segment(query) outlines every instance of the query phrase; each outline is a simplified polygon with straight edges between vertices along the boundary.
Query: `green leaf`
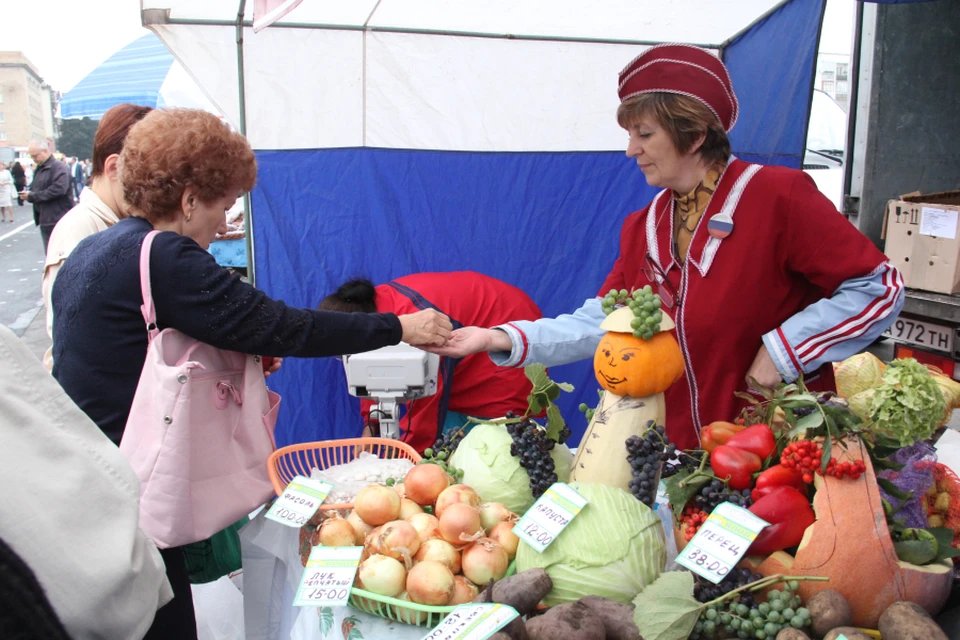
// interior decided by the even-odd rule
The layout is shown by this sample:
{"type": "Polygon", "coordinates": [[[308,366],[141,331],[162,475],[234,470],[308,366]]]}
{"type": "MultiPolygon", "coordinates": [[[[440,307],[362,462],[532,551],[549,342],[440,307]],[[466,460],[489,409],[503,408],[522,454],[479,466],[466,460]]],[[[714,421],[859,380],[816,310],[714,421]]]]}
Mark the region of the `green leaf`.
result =
{"type": "Polygon", "coordinates": [[[825,474],[830,460],[832,456],[831,454],[832,450],[832,438],[830,430],[830,421],[828,418],[827,425],[827,431],[823,446],[823,452],[821,466],[821,472],[825,474]]]}
{"type": "Polygon", "coordinates": [[[539,390],[549,384],[550,380],[544,365],[539,363],[535,363],[524,367],[525,376],[529,379],[535,390],[539,390]]]}
{"type": "Polygon", "coordinates": [[[889,480],[884,478],[877,478],[878,485],[884,492],[902,502],[910,500],[914,496],[914,491],[905,492],[901,490],[889,480]]]}
{"type": "Polygon", "coordinates": [[[784,405],[794,407],[801,406],[812,403],[817,405],[817,398],[811,394],[802,393],[802,394],[787,395],[785,399],[789,402],[784,405]]]}
{"type": "Polygon", "coordinates": [[[796,426],[791,431],[791,437],[798,435],[808,430],[817,428],[823,424],[824,420],[824,415],[818,410],[810,414],[801,418],[797,421],[796,426]],[[797,430],[797,434],[793,433],[797,430]]]}
{"type": "Polygon", "coordinates": [[[547,410],[547,431],[546,436],[550,439],[557,440],[560,432],[566,425],[565,421],[558,406],[551,404],[547,410]]]}
{"type": "Polygon", "coordinates": [[[710,477],[706,475],[697,477],[687,482],[683,482],[695,472],[689,469],[682,469],[666,481],[666,490],[672,509],[678,521],[686,504],[702,487],[711,481],[710,477]]]}
{"type": "Polygon", "coordinates": [[[902,463],[898,463],[885,459],[876,459],[872,461],[875,471],[882,470],[888,470],[899,471],[903,469],[905,465],[902,463]]]}
{"type": "Polygon", "coordinates": [[[321,636],[326,637],[332,629],[334,624],[334,614],[331,607],[322,607],[318,610],[319,622],[319,628],[321,636]]]}
{"type": "Polygon", "coordinates": [[[953,542],[954,534],[953,530],[945,527],[928,528],[927,531],[937,540],[938,546],[937,555],[933,562],[939,562],[946,559],[960,556],[960,550],[952,546],[953,542]]]}
{"type": "Polygon", "coordinates": [[[900,540],[893,543],[899,560],[917,565],[924,565],[929,563],[937,557],[938,551],[938,542],[935,536],[927,530],[910,528],[903,531],[900,535],[900,540]]]}
{"type": "Polygon", "coordinates": [[[551,403],[556,400],[560,396],[561,390],[559,386],[555,383],[552,383],[546,387],[544,391],[551,403]]]}
{"type": "Polygon", "coordinates": [[[665,572],[655,581],[644,589],[633,601],[635,607],[634,620],[642,637],[646,640],[686,640],[693,630],[703,606],[692,597],[694,582],[692,574],[685,571],[665,572]]]}
{"type": "Polygon", "coordinates": [[[575,389],[574,385],[567,383],[554,383],[563,391],[569,393],[574,391],[575,389]]]}

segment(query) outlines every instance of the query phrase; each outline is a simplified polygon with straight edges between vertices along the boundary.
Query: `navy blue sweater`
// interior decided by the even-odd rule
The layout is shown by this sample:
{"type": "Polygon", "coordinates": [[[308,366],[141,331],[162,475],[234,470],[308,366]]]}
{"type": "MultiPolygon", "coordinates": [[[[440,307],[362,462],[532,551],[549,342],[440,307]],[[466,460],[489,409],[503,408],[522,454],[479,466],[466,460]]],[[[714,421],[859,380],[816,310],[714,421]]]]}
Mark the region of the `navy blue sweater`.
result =
{"type": "MultiPolygon", "coordinates": [[[[146,357],[148,338],[140,307],[142,303],[139,261],[142,241],[153,225],[141,218],[127,218],[107,230],[82,240],[59,271],[52,293],[54,376],[68,394],[115,443],[120,441],[146,357]]],[[[360,352],[398,343],[403,332],[395,314],[353,314],[291,308],[248,285],[217,264],[212,256],[191,239],[169,231],[156,236],[151,250],[151,283],[159,329],[172,327],[193,338],[222,349],[271,356],[321,357],[360,352]]]]}

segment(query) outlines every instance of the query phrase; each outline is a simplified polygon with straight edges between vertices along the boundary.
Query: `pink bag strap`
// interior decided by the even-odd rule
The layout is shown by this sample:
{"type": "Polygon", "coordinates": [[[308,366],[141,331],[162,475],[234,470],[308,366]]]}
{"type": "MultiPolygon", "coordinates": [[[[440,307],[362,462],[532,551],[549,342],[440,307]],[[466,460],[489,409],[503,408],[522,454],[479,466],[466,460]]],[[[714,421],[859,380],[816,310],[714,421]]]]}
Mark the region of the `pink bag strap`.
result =
{"type": "Polygon", "coordinates": [[[150,341],[159,333],[156,322],[156,315],[151,286],[150,271],[150,257],[153,240],[161,232],[153,229],[144,238],[141,249],[140,262],[140,279],[143,302],[141,309],[150,341]]]}

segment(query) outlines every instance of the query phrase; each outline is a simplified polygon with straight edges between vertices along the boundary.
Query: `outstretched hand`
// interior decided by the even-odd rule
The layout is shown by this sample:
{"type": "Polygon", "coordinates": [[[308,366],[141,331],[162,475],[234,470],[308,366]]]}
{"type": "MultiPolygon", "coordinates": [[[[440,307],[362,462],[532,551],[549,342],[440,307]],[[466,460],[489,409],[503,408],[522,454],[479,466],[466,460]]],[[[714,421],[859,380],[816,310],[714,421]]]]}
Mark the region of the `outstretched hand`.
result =
{"type": "Polygon", "coordinates": [[[423,347],[445,345],[452,330],[452,325],[447,316],[433,309],[426,309],[415,313],[399,316],[402,329],[402,341],[412,346],[423,347]]]}
{"type": "Polygon", "coordinates": [[[746,375],[746,380],[748,385],[748,389],[752,391],[759,391],[753,382],[766,388],[773,388],[783,380],[780,372],[767,349],[766,345],[763,345],[758,352],[746,375]]]}
{"type": "Polygon", "coordinates": [[[511,351],[512,345],[509,337],[505,332],[497,330],[470,326],[453,331],[445,345],[438,347],[428,347],[424,350],[444,356],[459,358],[483,351],[511,351]]]}

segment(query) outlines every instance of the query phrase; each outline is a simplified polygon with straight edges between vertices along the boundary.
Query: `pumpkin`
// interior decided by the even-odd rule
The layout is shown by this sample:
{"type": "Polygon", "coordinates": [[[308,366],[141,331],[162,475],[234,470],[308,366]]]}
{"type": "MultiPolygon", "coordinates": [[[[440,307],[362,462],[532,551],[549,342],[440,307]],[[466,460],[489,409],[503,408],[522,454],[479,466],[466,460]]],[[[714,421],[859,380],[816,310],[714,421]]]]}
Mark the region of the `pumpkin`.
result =
{"type": "Polygon", "coordinates": [[[744,564],[764,575],[777,574],[827,576],[829,582],[801,581],[799,592],[804,601],[823,589],[832,589],[842,594],[850,604],[854,626],[876,629],[881,615],[892,602],[904,600],[916,603],[934,616],[943,606],[950,592],[952,567],[950,562],[920,566],[899,561],[885,519],[875,473],[863,444],[856,439],[847,441],[845,450],[838,444],[833,445],[832,456],[845,460],[863,460],[867,471],[857,480],[815,476],[816,493],[812,503],[818,519],[807,529],[794,557],[781,550],[765,558],[747,557],[744,564]]]}
{"type": "Polygon", "coordinates": [[[670,331],[676,326],[665,313],[658,331],[650,340],[634,337],[630,323],[635,316],[629,308],[624,307],[610,314],[600,326],[607,332],[601,340],[594,359],[597,379],[605,391],[577,451],[569,481],[601,483],[628,491],[633,473],[626,456],[625,441],[632,435],[642,436],[651,421],[662,426],[665,421],[665,406],[663,392],[684,373],[684,361],[676,340],[670,331]]]}

